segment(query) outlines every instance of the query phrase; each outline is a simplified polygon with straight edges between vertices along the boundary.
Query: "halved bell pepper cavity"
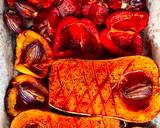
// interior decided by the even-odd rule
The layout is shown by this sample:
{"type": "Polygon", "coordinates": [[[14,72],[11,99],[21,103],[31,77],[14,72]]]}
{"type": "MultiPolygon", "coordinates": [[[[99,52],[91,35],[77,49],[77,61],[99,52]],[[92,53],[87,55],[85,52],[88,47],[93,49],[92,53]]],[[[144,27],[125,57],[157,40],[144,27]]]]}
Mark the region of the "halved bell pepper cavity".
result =
{"type": "Polygon", "coordinates": [[[146,26],[148,22],[149,17],[148,13],[140,11],[119,11],[115,12],[108,16],[108,18],[106,20],[106,24],[107,28],[111,29],[112,28],[117,30],[132,31],[139,32],[143,30],[146,26]]]}
{"type": "Polygon", "coordinates": [[[106,29],[105,29],[101,32],[100,36],[101,42],[106,49],[111,53],[119,56],[136,55],[141,55],[142,53],[143,48],[142,44],[142,40],[140,35],[132,31],[125,31],[110,29],[112,30],[106,29]]]}
{"type": "Polygon", "coordinates": [[[47,90],[41,82],[35,78],[31,76],[27,75],[18,75],[20,76],[16,76],[11,82],[11,84],[8,90],[7,91],[5,98],[5,105],[6,111],[9,116],[13,117],[17,115],[23,111],[33,108],[40,108],[44,107],[44,104],[46,107],[46,103],[48,98],[48,92],[47,90]]]}
{"type": "Polygon", "coordinates": [[[106,49],[111,53],[119,56],[134,55],[142,55],[142,48],[143,48],[142,44],[142,40],[140,35],[139,32],[143,30],[146,26],[148,22],[148,15],[146,12],[142,12],[138,11],[139,12],[124,11],[120,11],[112,14],[107,18],[106,23],[107,29],[102,30],[101,34],[100,35],[101,42],[106,49]]]}
{"type": "Polygon", "coordinates": [[[10,128],[119,128],[120,124],[120,122],[119,120],[103,117],[75,117],[60,115],[50,112],[36,109],[32,109],[32,110],[25,111],[21,113],[17,116],[15,118],[12,122],[10,128]]]}
{"type": "Polygon", "coordinates": [[[95,26],[92,22],[87,19],[83,19],[79,20],[77,18],[71,17],[67,16],[69,17],[66,17],[59,23],[55,37],[53,50],[54,54],[57,58],[76,57],[90,58],[94,58],[99,57],[102,53],[102,46],[100,41],[98,32],[95,26]]]}
{"type": "Polygon", "coordinates": [[[108,60],[101,60],[96,61],[88,60],[61,60],[53,62],[49,80],[50,80],[49,87],[49,105],[55,108],[66,112],[79,114],[98,115],[109,116],[123,119],[128,121],[137,122],[147,122],[151,120],[159,112],[160,108],[160,102],[159,104],[160,97],[159,93],[160,89],[159,84],[159,76],[158,69],[155,63],[149,58],[141,56],[129,56],[116,59],[108,60]]]}
{"type": "Polygon", "coordinates": [[[38,78],[42,78],[46,76],[48,73],[48,69],[52,62],[53,56],[52,51],[49,45],[43,37],[36,33],[30,30],[26,30],[18,35],[16,42],[16,56],[15,67],[18,71],[23,73],[26,74],[31,75],[38,78]]]}

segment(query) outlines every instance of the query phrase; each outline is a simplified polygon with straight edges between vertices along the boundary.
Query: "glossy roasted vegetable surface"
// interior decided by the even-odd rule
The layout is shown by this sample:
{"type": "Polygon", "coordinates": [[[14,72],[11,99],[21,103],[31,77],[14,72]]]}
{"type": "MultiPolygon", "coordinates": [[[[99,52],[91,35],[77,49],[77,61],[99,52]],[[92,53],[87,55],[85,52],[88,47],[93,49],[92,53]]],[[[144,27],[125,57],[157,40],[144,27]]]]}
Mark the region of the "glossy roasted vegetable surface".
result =
{"type": "Polygon", "coordinates": [[[99,128],[119,128],[120,125],[118,120],[114,119],[99,117],[75,117],[60,115],[50,112],[46,111],[42,111],[37,109],[35,109],[31,110],[25,111],[19,114],[12,122],[10,128],[47,128],[99,128]]]}
{"type": "Polygon", "coordinates": [[[30,30],[25,30],[27,31],[23,31],[23,33],[19,34],[16,40],[16,54],[15,67],[18,71],[23,73],[26,74],[31,75],[38,78],[42,78],[46,76],[48,73],[48,69],[52,62],[53,56],[52,50],[51,49],[47,41],[41,36],[35,32],[30,30]]]}
{"type": "Polygon", "coordinates": [[[34,121],[30,123],[24,121],[24,127],[38,127],[43,128],[53,127],[47,116],[47,121],[43,122],[46,118],[46,113],[36,109],[46,110],[53,116],[55,123],[60,117],[64,118],[60,124],[56,123],[55,125],[59,125],[66,128],[75,127],[124,127],[115,125],[113,120],[106,126],[99,116],[103,116],[103,120],[109,121],[108,117],[111,118],[118,118],[117,123],[121,120],[125,121],[134,122],[140,124],[144,122],[147,124],[158,114],[160,107],[159,102],[159,74],[157,64],[152,60],[151,48],[149,44],[146,40],[144,31],[150,19],[151,12],[147,9],[146,4],[149,1],[143,0],[24,0],[4,0],[6,6],[3,13],[3,18],[4,22],[16,40],[12,42],[16,44],[14,52],[15,56],[13,62],[15,68],[18,72],[11,81],[6,92],[5,103],[6,112],[11,119],[13,125],[17,118],[16,126],[21,128],[21,113],[29,113],[29,110],[35,108],[35,114],[45,115],[40,122],[36,123],[38,117],[28,117],[28,119],[34,121]],[[79,123],[84,119],[83,115],[88,115],[86,125],[79,123]],[[78,118],[71,115],[67,116],[69,112],[80,117],[78,118]],[[70,119],[74,121],[74,123],[70,123],[70,119]],[[60,113],[64,115],[62,117],[60,113]]]}
{"type": "Polygon", "coordinates": [[[5,98],[5,105],[7,114],[12,118],[16,116],[20,113],[26,110],[33,108],[42,108],[46,107],[47,109],[47,103],[46,103],[48,99],[48,92],[43,83],[37,79],[31,76],[27,75],[21,75],[17,76],[11,81],[10,86],[7,91],[5,98]]]}
{"type": "Polygon", "coordinates": [[[61,60],[53,62],[50,76],[49,91],[49,102],[50,106],[61,110],[66,112],[79,114],[98,115],[108,116],[115,117],[130,121],[137,122],[145,122],[150,121],[153,117],[157,115],[160,109],[160,105],[158,102],[160,99],[159,90],[160,92],[159,81],[159,74],[158,69],[156,65],[150,58],[139,56],[132,56],[128,57],[124,57],[116,59],[108,60],[61,60]]]}

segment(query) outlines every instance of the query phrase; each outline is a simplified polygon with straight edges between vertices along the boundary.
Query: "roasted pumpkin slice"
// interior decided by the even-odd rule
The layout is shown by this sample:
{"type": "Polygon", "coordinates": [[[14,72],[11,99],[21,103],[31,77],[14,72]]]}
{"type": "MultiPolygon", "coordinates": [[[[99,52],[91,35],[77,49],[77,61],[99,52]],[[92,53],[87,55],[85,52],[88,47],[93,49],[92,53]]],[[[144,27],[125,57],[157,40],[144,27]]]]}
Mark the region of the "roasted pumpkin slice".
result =
{"type": "Polygon", "coordinates": [[[23,111],[33,108],[44,108],[44,105],[46,109],[47,108],[48,92],[47,90],[41,82],[37,79],[32,76],[26,75],[21,75],[17,76],[12,80],[10,85],[7,91],[5,98],[5,106],[7,114],[11,117],[13,117],[17,115],[23,111]]]}
{"type": "Polygon", "coordinates": [[[157,66],[152,59],[146,57],[140,56],[129,56],[116,59],[108,60],[60,60],[53,62],[49,80],[50,80],[49,87],[49,105],[55,108],[66,112],[79,114],[98,115],[109,116],[123,119],[124,120],[135,122],[146,122],[151,120],[160,110],[160,87],[158,83],[159,81],[159,75],[157,66]]]}
{"type": "Polygon", "coordinates": [[[52,51],[49,45],[43,37],[36,33],[30,30],[26,30],[18,35],[16,42],[16,55],[15,68],[20,72],[21,72],[25,74],[31,75],[38,78],[41,78],[45,77],[48,73],[48,67],[51,65],[53,57],[52,51]]]}
{"type": "Polygon", "coordinates": [[[14,119],[11,124],[10,128],[119,128],[119,121],[114,119],[109,118],[97,117],[76,117],[64,116],[49,112],[46,111],[42,111],[37,109],[33,109],[33,110],[24,111],[14,118],[14,119]]]}

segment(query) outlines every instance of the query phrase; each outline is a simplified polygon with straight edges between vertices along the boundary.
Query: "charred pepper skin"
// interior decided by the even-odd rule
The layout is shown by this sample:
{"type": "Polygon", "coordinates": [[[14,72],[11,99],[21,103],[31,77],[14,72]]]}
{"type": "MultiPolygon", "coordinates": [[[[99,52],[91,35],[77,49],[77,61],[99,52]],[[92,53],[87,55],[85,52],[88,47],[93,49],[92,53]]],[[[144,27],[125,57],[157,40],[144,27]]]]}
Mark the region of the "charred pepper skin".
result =
{"type": "Polygon", "coordinates": [[[113,13],[106,19],[106,23],[107,29],[102,30],[100,36],[101,42],[106,49],[112,54],[119,56],[136,55],[142,55],[143,53],[142,38],[141,40],[140,32],[146,27],[148,22],[149,16],[146,12],[138,11],[139,12],[125,11],[118,11],[113,13]],[[140,22],[137,22],[138,21],[140,22]]]}

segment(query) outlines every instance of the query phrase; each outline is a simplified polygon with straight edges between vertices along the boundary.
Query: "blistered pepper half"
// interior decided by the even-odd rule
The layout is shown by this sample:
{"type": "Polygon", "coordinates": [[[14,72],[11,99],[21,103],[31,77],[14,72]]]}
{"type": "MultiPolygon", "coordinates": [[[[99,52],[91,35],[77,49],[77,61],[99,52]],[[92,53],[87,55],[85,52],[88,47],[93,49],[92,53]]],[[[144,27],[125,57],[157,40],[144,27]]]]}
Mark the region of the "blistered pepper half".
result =
{"type": "Polygon", "coordinates": [[[142,40],[140,35],[132,31],[125,31],[110,29],[112,30],[106,29],[105,29],[101,32],[100,36],[101,42],[107,50],[111,53],[115,55],[121,56],[134,55],[141,55],[142,53],[142,40]]]}
{"type": "Polygon", "coordinates": [[[69,17],[65,17],[59,24],[57,29],[55,38],[54,43],[53,52],[54,50],[54,55],[58,58],[71,58],[75,57],[90,58],[94,58],[99,57],[102,53],[102,47],[99,36],[98,32],[95,26],[92,22],[87,19],[83,19],[79,20],[76,18],[68,16],[69,17]]]}
{"type": "Polygon", "coordinates": [[[26,30],[19,34],[16,41],[16,56],[15,67],[18,71],[23,73],[26,74],[31,75],[38,78],[42,78],[46,76],[48,73],[48,69],[52,62],[53,56],[52,51],[49,45],[45,39],[41,36],[35,32],[30,30],[26,30]]]}
{"type": "Polygon", "coordinates": [[[145,28],[148,22],[148,14],[145,12],[137,11],[139,12],[125,11],[119,11],[112,14],[106,19],[106,23],[107,29],[104,29],[101,33],[100,38],[103,45],[107,50],[113,54],[120,56],[133,55],[142,55],[142,41],[141,37],[139,33],[140,32],[145,28]]]}
{"type": "Polygon", "coordinates": [[[127,30],[138,32],[142,31],[147,25],[149,16],[148,13],[140,11],[135,12],[131,11],[119,11],[112,13],[106,20],[106,25],[109,29],[112,28],[118,30],[122,30],[129,31],[127,30]]]}

